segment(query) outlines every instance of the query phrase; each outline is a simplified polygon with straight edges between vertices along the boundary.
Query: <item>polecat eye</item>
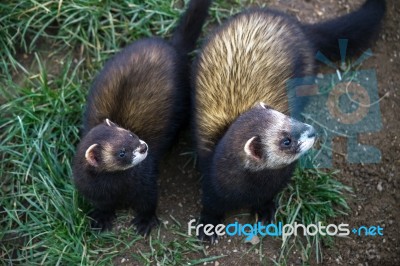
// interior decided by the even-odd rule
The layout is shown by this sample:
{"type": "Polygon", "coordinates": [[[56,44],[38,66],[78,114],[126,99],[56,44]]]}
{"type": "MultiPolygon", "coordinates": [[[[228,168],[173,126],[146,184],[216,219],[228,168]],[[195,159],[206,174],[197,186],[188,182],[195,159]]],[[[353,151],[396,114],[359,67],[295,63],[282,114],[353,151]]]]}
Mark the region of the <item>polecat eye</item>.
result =
{"type": "Polygon", "coordinates": [[[119,156],[119,157],[123,158],[125,155],[125,148],[121,150],[120,149],[119,156]]]}
{"type": "Polygon", "coordinates": [[[282,141],[281,143],[283,147],[290,147],[290,146],[292,143],[292,141],[290,137],[285,137],[282,141]]]}

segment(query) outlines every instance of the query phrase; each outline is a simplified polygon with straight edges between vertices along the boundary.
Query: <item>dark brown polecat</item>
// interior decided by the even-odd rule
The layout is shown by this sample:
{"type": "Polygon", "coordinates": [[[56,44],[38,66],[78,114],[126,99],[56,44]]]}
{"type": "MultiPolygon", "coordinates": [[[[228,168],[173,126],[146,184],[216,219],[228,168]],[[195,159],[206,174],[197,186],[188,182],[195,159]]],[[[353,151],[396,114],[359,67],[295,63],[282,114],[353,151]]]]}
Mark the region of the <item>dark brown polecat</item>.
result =
{"type": "MultiPolygon", "coordinates": [[[[315,74],[315,55],[318,50],[329,56],[336,54],[338,39],[348,39],[349,47],[348,54],[354,54],[359,49],[365,48],[376,32],[385,11],[385,2],[381,0],[368,0],[359,10],[333,20],[317,24],[302,24],[296,20],[280,12],[267,9],[251,9],[238,14],[216,29],[209,37],[201,49],[195,64],[193,101],[194,105],[194,128],[200,167],[203,175],[202,185],[203,189],[201,224],[218,224],[222,222],[225,212],[245,207],[250,208],[264,222],[272,218],[275,211],[274,197],[289,181],[295,167],[296,160],[314,144],[315,132],[311,126],[297,121],[287,116],[293,107],[288,104],[287,84],[290,79],[315,74]]],[[[201,231],[200,239],[216,240],[216,234],[208,235],[201,231]]]]}
{"type": "Polygon", "coordinates": [[[191,0],[170,41],[154,38],[139,40],[126,47],[108,61],[94,81],[89,93],[83,121],[82,139],[77,149],[73,165],[74,182],[78,191],[94,206],[94,211],[88,215],[93,219],[92,227],[102,229],[111,229],[116,208],[132,208],[137,212],[132,222],[139,233],[146,235],[158,221],[156,216],[158,163],[187,116],[190,96],[189,52],[193,50],[208,12],[209,0],[191,0]]]}

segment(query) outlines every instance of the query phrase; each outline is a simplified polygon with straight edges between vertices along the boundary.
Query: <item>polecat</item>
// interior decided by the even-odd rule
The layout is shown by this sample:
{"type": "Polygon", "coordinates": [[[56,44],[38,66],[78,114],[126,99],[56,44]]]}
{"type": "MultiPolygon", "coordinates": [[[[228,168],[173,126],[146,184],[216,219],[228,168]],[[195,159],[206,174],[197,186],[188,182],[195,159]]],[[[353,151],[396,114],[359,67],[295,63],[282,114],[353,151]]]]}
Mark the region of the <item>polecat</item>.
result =
{"type": "MultiPolygon", "coordinates": [[[[280,12],[266,9],[251,9],[238,14],[218,28],[209,37],[201,49],[195,64],[193,101],[194,105],[194,128],[200,167],[203,175],[202,188],[203,186],[202,209],[200,223],[217,225],[222,222],[226,211],[248,207],[263,221],[271,220],[275,211],[274,197],[289,181],[295,167],[296,160],[314,144],[315,132],[312,127],[288,117],[289,110],[297,106],[289,106],[287,91],[287,83],[291,78],[307,76],[315,74],[315,61],[314,56],[318,50],[329,56],[335,55],[338,39],[343,38],[349,39],[349,54],[353,54],[359,49],[365,48],[376,32],[385,11],[385,2],[378,0],[368,0],[359,10],[344,16],[318,24],[302,24],[296,20],[280,12]]],[[[217,235],[206,236],[202,231],[199,238],[214,241],[217,235]]]]}
{"type": "Polygon", "coordinates": [[[78,191],[94,206],[94,211],[88,215],[93,219],[92,227],[102,229],[111,229],[116,208],[132,208],[137,212],[132,222],[140,234],[146,235],[158,221],[156,216],[158,163],[161,157],[172,141],[188,112],[188,102],[190,98],[189,61],[188,53],[193,50],[208,12],[209,0],[191,0],[172,37],[169,42],[158,38],[150,38],[136,41],[122,50],[107,62],[94,81],[89,93],[83,121],[82,139],[77,149],[73,165],[74,182],[78,191]]]}

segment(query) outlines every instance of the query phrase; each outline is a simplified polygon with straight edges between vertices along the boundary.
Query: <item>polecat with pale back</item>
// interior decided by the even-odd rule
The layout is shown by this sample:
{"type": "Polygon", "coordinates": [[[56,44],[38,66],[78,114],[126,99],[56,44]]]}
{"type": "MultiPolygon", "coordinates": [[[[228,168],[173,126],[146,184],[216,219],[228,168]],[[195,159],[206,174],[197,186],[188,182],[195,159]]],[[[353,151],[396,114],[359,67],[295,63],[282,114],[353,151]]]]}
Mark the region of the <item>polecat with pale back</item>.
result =
{"type": "MultiPolygon", "coordinates": [[[[194,106],[194,128],[200,167],[203,175],[202,185],[203,189],[202,208],[200,223],[217,225],[222,222],[226,212],[245,207],[250,208],[263,221],[268,221],[273,217],[275,210],[274,198],[289,181],[295,167],[296,160],[313,145],[315,138],[315,130],[310,126],[289,117],[289,110],[298,106],[289,106],[287,83],[293,78],[315,75],[315,55],[318,50],[328,56],[338,56],[337,48],[338,39],[348,39],[348,54],[354,54],[360,49],[366,48],[377,31],[381,20],[385,12],[385,2],[381,0],[368,0],[359,10],[338,18],[317,24],[303,24],[279,11],[258,8],[245,11],[235,16],[219,27],[211,34],[201,49],[195,65],[193,102],[194,106]]],[[[215,233],[209,236],[202,232],[199,238],[216,240],[215,233]]]]}

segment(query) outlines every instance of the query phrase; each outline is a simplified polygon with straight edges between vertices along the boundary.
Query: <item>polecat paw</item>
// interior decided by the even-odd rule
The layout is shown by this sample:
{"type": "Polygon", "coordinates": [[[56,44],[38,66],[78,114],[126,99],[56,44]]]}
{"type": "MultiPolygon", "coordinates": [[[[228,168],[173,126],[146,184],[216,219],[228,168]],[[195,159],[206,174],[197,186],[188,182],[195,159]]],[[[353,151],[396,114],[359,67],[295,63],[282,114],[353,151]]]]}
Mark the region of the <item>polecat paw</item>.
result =
{"type": "Polygon", "coordinates": [[[90,218],[92,218],[91,224],[91,228],[96,230],[100,230],[101,232],[105,231],[110,230],[112,229],[113,221],[115,217],[115,212],[113,211],[107,211],[95,210],[88,214],[90,218]]]}
{"type": "Polygon", "coordinates": [[[203,242],[208,242],[213,245],[218,243],[218,235],[214,232],[213,231],[211,235],[206,235],[203,229],[199,231],[198,239],[203,242]]]}
{"type": "Polygon", "coordinates": [[[159,224],[159,221],[156,215],[153,215],[149,217],[139,215],[132,220],[132,224],[135,226],[138,233],[146,237],[151,231],[151,229],[159,224]]]}
{"type": "Polygon", "coordinates": [[[265,208],[256,212],[258,216],[258,221],[263,223],[264,224],[265,224],[273,222],[276,210],[277,209],[275,204],[275,203],[273,202],[269,203],[263,207],[265,208]]]}

